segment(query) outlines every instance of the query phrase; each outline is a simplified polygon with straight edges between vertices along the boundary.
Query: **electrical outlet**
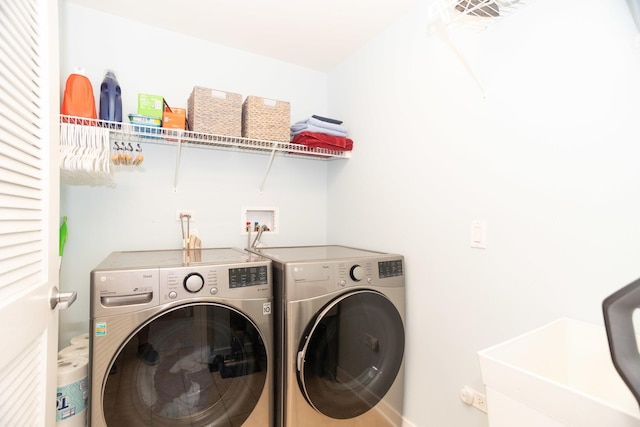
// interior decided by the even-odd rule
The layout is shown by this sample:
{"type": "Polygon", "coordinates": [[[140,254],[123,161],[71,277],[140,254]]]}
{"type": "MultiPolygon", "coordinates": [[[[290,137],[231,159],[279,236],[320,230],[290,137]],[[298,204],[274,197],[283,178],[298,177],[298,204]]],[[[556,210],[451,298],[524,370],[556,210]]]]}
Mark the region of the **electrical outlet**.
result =
{"type": "MultiPolygon", "coordinates": [[[[189,221],[192,222],[194,221],[194,216],[192,211],[188,210],[182,210],[178,209],[176,212],[176,221],[180,222],[182,217],[187,215],[190,216],[189,221]]],[[[187,219],[185,216],[185,220],[187,219]]]]}
{"type": "Polygon", "coordinates": [[[460,397],[462,401],[466,404],[474,407],[482,412],[487,413],[487,406],[486,399],[485,395],[465,385],[460,392],[460,397]]]}
{"type": "Polygon", "coordinates": [[[485,413],[487,413],[487,406],[486,399],[485,395],[478,392],[474,393],[474,397],[472,405],[473,406],[477,409],[485,413]]]}

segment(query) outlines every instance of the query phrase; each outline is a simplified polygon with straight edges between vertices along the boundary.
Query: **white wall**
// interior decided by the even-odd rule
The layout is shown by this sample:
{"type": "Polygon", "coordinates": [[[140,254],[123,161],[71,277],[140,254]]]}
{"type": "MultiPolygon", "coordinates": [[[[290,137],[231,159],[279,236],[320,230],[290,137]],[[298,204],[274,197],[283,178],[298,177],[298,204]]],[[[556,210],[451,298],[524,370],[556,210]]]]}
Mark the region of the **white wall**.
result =
{"type": "Polygon", "coordinates": [[[427,1],[329,74],[329,112],[345,120],[355,144],[350,162],[329,164],[328,211],[328,241],[405,254],[407,281],[407,367],[405,419],[419,427],[487,426],[486,416],[460,402],[459,391],[464,384],[482,391],[477,351],[564,316],[601,324],[601,301],[609,294],[640,276],[640,167],[640,132],[637,125],[640,100],[640,43],[625,1],[538,0],[507,20],[472,39],[465,36],[463,45],[485,89],[483,94],[442,37],[427,34],[428,6],[427,1]],[[470,249],[470,223],[478,218],[488,222],[488,249],[470,249]]]}
{"type": "MultiPolygon", "coordinates": [[[[143,144],[145,160],[142,167],[116,173],[116,186],[112,188],[71,185],[61,185],[61,214],[68,217],[69,235],[62,265],[61,285],[64,290],[77,290],[79,300],[61,315],[60,346],[66,345],[71,337],[89,330],[89,272],[112,251],[181,248],[181,230],[175,216],[177,209],[193,210],[197,229],[206,247],[246,247],[246,236],[241,236],[241,208],[246,207],[279,207],[280,229],[278,234],[265,236],[263,240],[270,245],[326,244],[326,162],[276,156],[262,193],[259,191],[268,163],[268,156],[202,149],[186,149],[182,151],[177,190],[173,190],[176,156],[176,147],[143,144]]],[[[114,69],[122,89],[124,114],[136,113],[138,92],[163,95],[173,106],[186,107],[187,99],[194,85],[290,101],[292,121],[314,114],[326,114],[326,74],[223,47],[129,21],[66,2],[61,3],[61,91],[68,75],[78,66],[84,67],[97,95],[106,69],[114,69]]]]}

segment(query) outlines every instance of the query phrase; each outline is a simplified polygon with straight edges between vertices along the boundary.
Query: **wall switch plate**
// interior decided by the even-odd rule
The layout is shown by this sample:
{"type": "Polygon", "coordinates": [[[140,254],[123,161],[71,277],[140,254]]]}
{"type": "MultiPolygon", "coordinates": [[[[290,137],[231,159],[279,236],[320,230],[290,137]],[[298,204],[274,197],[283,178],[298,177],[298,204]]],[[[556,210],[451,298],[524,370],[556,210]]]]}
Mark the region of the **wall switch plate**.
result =
{"type": "Polygon", "coordinates": [[[486,249],[487,245],[487,224],[486,220],[472,220],[471,225],[470,246],[473,248],[486,249]]]}

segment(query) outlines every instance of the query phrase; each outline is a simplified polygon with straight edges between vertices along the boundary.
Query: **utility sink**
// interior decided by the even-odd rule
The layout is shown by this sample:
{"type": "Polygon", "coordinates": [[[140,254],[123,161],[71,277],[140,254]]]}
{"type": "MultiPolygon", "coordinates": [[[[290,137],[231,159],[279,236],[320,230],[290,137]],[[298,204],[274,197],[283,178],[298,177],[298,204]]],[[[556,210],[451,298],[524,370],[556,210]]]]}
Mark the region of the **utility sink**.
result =
{"type": "Polygon", "coordinates": [[[479,352],[479,359],[482,378],[485,385],[490,427],[610,427],[640,427],[640,412],[638,403],[613,366],[604,327],[570,319],[563,318],[535,330],[479,352]]]}

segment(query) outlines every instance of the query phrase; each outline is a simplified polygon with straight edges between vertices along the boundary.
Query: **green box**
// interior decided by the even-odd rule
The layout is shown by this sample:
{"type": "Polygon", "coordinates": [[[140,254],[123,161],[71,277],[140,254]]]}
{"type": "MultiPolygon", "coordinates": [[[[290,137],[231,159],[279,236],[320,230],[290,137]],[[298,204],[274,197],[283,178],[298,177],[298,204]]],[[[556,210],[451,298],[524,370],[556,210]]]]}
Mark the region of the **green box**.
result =
{"type": "Polygon", "coordinates": [[[162,119],[163,113],[163,109],[164,101],[163,97],[158,95],[144,94],[138,94],[138,115],[158,118],[162,119]]]}

